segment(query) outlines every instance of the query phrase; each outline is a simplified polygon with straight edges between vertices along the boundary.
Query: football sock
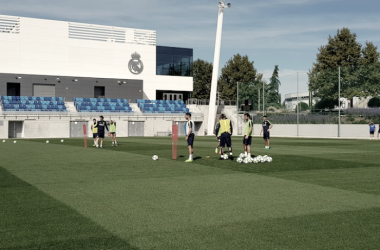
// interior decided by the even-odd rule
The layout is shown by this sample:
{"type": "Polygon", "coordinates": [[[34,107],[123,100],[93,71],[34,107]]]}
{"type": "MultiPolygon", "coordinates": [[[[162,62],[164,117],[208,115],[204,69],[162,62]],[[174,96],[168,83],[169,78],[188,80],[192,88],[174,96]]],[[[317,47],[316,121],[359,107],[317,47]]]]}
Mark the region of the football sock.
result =
{"type": "Polygon", "coordinates": [[[193,155],[192,153],[189,157],[190,160],[193,160],[193,155]]]}
{"type": "Polygon", "coordinates": [[[245,156],[247,156],[247,151],[245,151],[245,156]]]}

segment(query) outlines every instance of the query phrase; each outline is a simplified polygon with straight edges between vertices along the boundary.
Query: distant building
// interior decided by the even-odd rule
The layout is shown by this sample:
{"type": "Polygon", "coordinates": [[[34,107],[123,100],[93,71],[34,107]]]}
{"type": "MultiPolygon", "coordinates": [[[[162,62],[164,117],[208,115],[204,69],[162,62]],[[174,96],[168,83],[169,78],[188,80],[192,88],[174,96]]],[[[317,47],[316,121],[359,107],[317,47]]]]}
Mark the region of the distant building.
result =
{"type": "MultiPolygon", "coordinates": [[[[295,109],[297,106],[297,104],[302,102],[307,104],[308,106],[310,102],[309,97],[310,99],[309,92],[299,92],[298,94],[296,93],[285,94],[285,103],[286,109],[291,110],[295,110],[295,109]]],[[[312,97],[311,103],[314,105],[321,99],[317,97],[312,97]]]]}

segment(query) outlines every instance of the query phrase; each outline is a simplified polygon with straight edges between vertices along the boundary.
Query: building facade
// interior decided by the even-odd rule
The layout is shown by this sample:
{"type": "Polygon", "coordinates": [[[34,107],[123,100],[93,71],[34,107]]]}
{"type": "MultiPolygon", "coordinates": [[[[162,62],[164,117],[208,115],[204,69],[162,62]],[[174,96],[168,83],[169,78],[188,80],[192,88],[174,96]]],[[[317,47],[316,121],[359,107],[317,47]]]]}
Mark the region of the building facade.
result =
{"type": "Polygon", "coordinates": [[[312,96],[311,98],[309,92],[301,92],[297,93],[293,93],[287,94],[285,96],[285,104],[287,109],[290,110],[295,110],[297,106],[298,103],[305,103],[309,106],[312,105],[312,106],[316,104],[319,100],[319,98],[312,96]]]}
{"type": "Polygon", "coordinates": [[[51,96],[64,97],[68,101],[74,97],[99,98],[123,98],[133,102],[137,99],[149,99],[186,100],[189,94],[193,89],[192,64],[193,60],[193,49],[156,46],[156,31],[58,21],[12,16],[0,16],[0,95],[41,96],[51,96]]]}

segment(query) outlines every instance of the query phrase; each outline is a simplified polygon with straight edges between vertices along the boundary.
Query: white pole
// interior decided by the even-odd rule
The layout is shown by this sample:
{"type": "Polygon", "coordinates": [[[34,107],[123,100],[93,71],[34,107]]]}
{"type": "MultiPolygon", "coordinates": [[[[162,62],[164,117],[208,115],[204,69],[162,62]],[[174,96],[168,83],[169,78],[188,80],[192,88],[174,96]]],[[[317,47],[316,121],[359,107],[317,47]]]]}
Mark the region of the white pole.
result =
{"type": "Polygon", "coordinates": [[[340,78],[341,74],[340,65],[339,68],[339,75],[338,79],[339,77],[338,90],[338,116],[339,114],[338,123],[338,137],[340,137],[340,130],[341,116],[341,112],[340,97],[340,86],[341,80],[340,78]]]}
{"type": "Polygon", "coordinates": [[[227,6],[223,5],[225,0],[223,0],[219,2],[219,7],[217,27],[216,36],[214,56],[213,69],[211,87],[210,98],[208,118],[208,129],[207,134],[212,136],[212,132],[214,128],[215,117],[216,113],[216,98],[217,84],[219,72],[220,51],[221,49],[222,30],[223,22],[223,14],[224,10],[227,6]]]}
{"type": "Polygon", "coordinates": [[[297,71],[297,136],[299,136],[299,108],[300,110],[299,103],[299,75],[297,71]]]}

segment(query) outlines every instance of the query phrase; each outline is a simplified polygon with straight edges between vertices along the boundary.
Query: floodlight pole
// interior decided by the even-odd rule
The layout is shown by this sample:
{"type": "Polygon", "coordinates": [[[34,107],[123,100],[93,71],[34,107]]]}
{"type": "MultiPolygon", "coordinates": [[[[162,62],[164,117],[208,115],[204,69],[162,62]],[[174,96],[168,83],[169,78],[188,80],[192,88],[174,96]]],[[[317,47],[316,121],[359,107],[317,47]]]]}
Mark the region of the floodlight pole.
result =
{"type": "Polygon", "coordinates": [[[219,3],[218,7],[219,7],[217,27],[216,36],[213,67],[212,78],[210,96],[209,110],[208,117],[208,129],[207,134],[212,136],[212,132],[214,128],[215,117],[216,113],[216,98],[217,84],[219,72],[219,66],[220,56],[221,44],[222,34],[223,18],[224,8],[226,8],[230,7],[230,4],[224,5],[225,0],[221,0],[219,3]]]}
{"type": "Polygon", "coordinates": [[[340,92],[341,76],[341,70],[339,65],[339,75],[338,80],[339,78],[338,87],[338,117],[339,115],[338,120],[338,137],[340,137],[340,129],[341,117],[341,113],[340,96],[341,95],[340,92]]]}
{"type": "Polygon", "coordinates": [[[260,112],[260,100],[261,94],[260,93],[260,89],[258,89],[258,112],[260,112]]]}
{"type": "Polygon", "coordinates": [[[238,128],[239,124],[238,126],[239,121],[239,82],[237,82],[237,117],[236,124],[238,128]]]}

